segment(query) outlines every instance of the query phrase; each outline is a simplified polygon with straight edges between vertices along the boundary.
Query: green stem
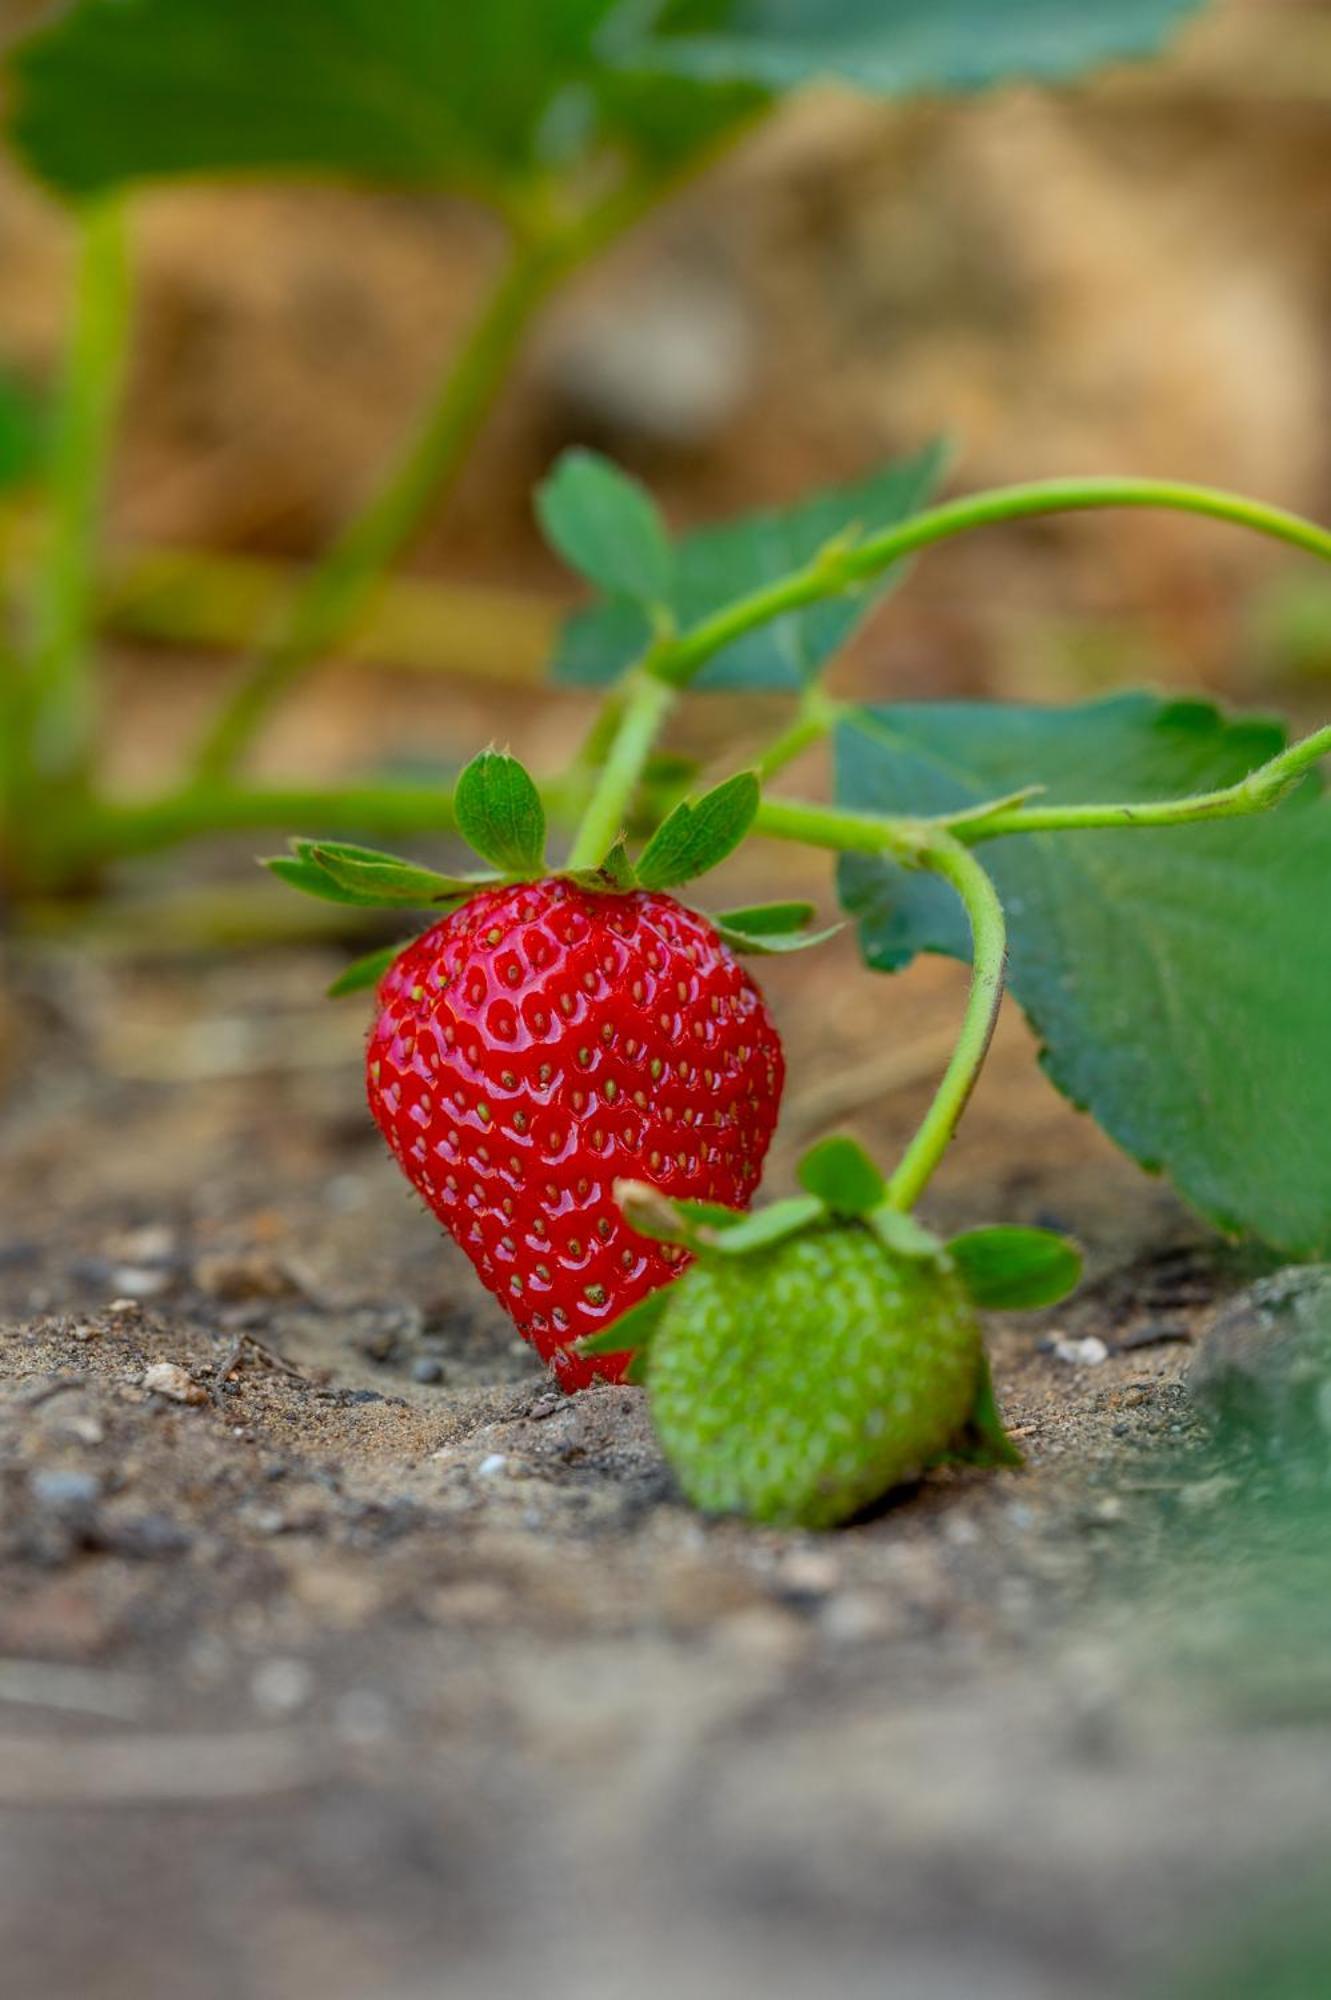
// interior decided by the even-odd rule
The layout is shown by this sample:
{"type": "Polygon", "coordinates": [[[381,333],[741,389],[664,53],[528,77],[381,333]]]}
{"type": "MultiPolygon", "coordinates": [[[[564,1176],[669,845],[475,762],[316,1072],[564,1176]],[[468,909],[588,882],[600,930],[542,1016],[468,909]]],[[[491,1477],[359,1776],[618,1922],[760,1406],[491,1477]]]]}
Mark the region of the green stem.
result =
{"type": "Polygon", "coordinates": [[[201,777],[223,777],[235,768],[271,708],[363,612],[376,584],[419,529],[427,512],[449,488],[493,403],[533,317],[557,281],[588,253],[600,237],[588,226],[551,238],[518,243],[462,346],[438,382],[420,428],[388,478],[297,592],[269,643],[245,671],[199,746],[195,769],[201,777]]]}
{"type": "Polygon", "coordinates": [[[949,823],[954,836],[968,844],[1007,834],[1121,827],[1158,828],[1248,815],[1276,806],[1321,758],[1331,754],[1331,725],[1294,744],[1228,787],[1177,799],[1130,803],[1073,805],[999,804],[992,813],[968,814],[949,823]]]}
{"type": "Polygon", "coordinates": [[[673,689],[644,666],[634,671],[616,691],[619,706],[616,729],[577,830],[566,864],[570,869],[597,867],[622,831],[658,732],[675,700],[673,689]]]}
{"type": "Polygon", "coordinates": [[[1002,1003],[1006,965],[1006,926],[1001,902],[988,874],[969,851],[947,836],[935,836],[921,855],[919,864],[953,884],[965,907],[973,939],[971,987],[961,1029],[951,1059],[927,1113],[888,1183],[886,1206],[908,1212],[914,1208],[952,1140],[987,1055],[1002,1003]]]}
{"type": "Polygon", "coordinates": [[[29,750],[33,770],[48,780],[85,782],[94,751],[95,703],[88,669],[93,619],[95,558],[111,442],[121,398],[131,314],[131,289],[123,206],[117,199],[89,203],[81,212],[71,340],[57,407],[50,463],[51,515],[35,581],[28,694],[29,750]]]}
{"type": "Polygon", "coordinates": [[[1288,512],[1217,490],[1164,481],[1102,478],[1040,482],[969,496],[929,509],[854,546],[835,541],[799,570],[722,609],[660,649],[654,671],[677,687],[686,686],[709,660],[742,637],[783,615],[849,592],[869,582],[893,564],[932,545],[979,527],[1057,513],[1117,508],[1175,510],[1237,524],[1331,560],[1331,533],[1288,512]]]}

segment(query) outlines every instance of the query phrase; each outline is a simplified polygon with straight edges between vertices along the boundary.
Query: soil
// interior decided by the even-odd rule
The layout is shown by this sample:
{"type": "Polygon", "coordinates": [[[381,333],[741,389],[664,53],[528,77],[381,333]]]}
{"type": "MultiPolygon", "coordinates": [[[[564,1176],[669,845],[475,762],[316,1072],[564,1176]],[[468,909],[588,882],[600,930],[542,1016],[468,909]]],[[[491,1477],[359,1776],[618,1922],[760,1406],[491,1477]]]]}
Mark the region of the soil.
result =
{"type": "MultiPolygon", "coordinates": [[[[340,955],[330,947],[164,959],[78,949],[30,948],[14,963],[5,1047],[10,1092],[0,1166],[0,1920],[7,1999],[412,2000],[444,1994],[943,1996],[1020,2000],[1138,1993],[1213,1920],[1215,1902],[1256,1892],[1326,1832],[1326,1716],[1243,1728],[1149,1643],[1140,1580],[1178,1508],[1209,1505],[1207,1468],[1182,1382],[1191,1346],[1245,1268],[1044,1086],[1014,1013],[931,1204],[937,1222],[1036,1219],[1071,1228],[1088,1248],[1088,1286],[1069,1307],[991,1326],[999,1397],[1030,1462],[1020,1475],[940,1474],[837,1535],[780,1534],[698,1519],[675,1495],[638,1390],[609,1387],[564,1399],[398,1179],[361,1106],[359,1007],[318,998],[340,955]]],[[[795,1147],[829,1121],[848,1072],[877,1108],[854,1128],[887,1153],[918,1115],[960,995],[956,968],[930,964],[893,983],[854,974],[847,940],[767,974],[795,1076],[771,1186],[787,1186],[795,1147]]]]}

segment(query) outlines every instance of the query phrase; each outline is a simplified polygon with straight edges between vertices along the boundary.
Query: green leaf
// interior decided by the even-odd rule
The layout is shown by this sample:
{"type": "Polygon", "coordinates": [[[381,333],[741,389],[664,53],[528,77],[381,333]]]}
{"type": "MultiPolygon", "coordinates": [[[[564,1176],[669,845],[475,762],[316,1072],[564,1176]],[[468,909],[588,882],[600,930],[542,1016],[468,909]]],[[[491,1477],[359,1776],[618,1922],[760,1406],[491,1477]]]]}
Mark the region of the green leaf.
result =
{"type": "Polygon", "coordinates": [[[617,1180],[613,1186],[614,1197],[632,1228],[648,1239],[698,1247],[708,1241],[711,1233],[728,1229],[745,1219],[745,1212],[704,1201],[673,1199],[649,1183],[635,1180],[617,1180]]]}
{"type": "Polygon", "coordinates": [[[643,888],[658,890],[680,885],[715,867],[740,845],[754,818],[760,799],[760,783],[755,773],[739,772],[696,801],[686,800],[677,805],[650,840],[636,864],[637,879],[643,888]]]}
{"type": "Polygon", "coordinates": [[[518,761],[506,753],[486,750],[473,759],[460,774],[455,791],[454,808],[458,829],[471,847],[484,858],[509,874],[536,875],[543,869],[546,827],[544,809],[534,781],[518,761]]]}
{"type": "Polygon", "coordinates": [[[535,504],[540,524],[550,545],[572,566],[608,595],[647,604],[663,603],[670,594],[672,553],[669,535],[649,491],[600,455],[584,450],[570,450],[561,455],[553,472],[537,490],[535,504]]]}
{"type": "Polygon", "coordinates": [[[592,892],[611,893],[624,893],[637,886],[637,875],[624,843],[620,838],[614,845],[598,867],[569,871],[569,878],[592,892]]]}
{"type": "Polygon", "coordinates": [[[668,1302],[670,1286],[666,1284],[648,1295],[622,1314],[609,1326],[576,1342],[576,1352],[589,1356],[644,1351],[650,1344],[668,1302]]]}
{"type": "Polygon", "coordinates": [[[816,947],[840,933],[844,925],[832,925],[816,932],[762,933],[748,933],[713,918],[719,937],[736,954],[759,956],[788,954],[816,947]]]}
{"type": "Polygon", "coordinates": [[[715,84],[747,84],[778,92],[832,77],[874,94],[889,96],[972,90],[1014,77],[1059,82],[1104,62],[1156,53],[1168,34],[1200,6],[1200,0],[1115,0],[1107,6],[1074,6],[1063,0],[861,0],[714,0],[714,4],[691,8],[676,34],[660,37],[652,51],[655,66],[681,76],[715,84]]]}
{"type": "MultiPolygon", "coordinates": [[[[732,602],[804,565],[832,540],[856,527],[865,535],[904,521],[928,503],[946,466],[947,448],[937,441],[913,457],[893,463],[863,481],[808,498],[786,510],[761,512],[686,536],[676,545],[674,581],[667,604],[680,630],[686,630],[732,602]]],[[[896,564],[854,594],[794,612],[735,642],[711,661],[693,684],[696,688],[797,690],[807,685],[905,571],[896,564]]],[[[574,615],[563,631],[554,667],[555,677],[568,683],[602,685],[616,678],[651,643],[651,625],[642,611],[616,599],[574,615]]]]}
{"type": "Polygon", "coordinates": [[[835,1213],[849,1217],[864,1216],[884,1202],[887,1191],[885,1179],[868,1154],[850,1137],[835,1135],[816,1143],[800,1160],[797,1171],[800,1184],[835,1213]]]}
{"type": "Polygon", "coordinates": [[[484,884],[479,880],[449,876],[397,857],[344,843],[326,842],[297,842],[297,854],[320,869],[341,887],[361,892],[384,904],[402,904],[415,907],[473,895],[484,884]]]}
{"type": "Polygon", "coordinates": [[[326,988],[326,997],[338,998],[375,987],[407,946],[403,940],[364,954],[352,962],[326,988]]]}
{"type": "Polygon", "coordinates": [[[886,1247],[897,1255],[911,1260],[942,1263],[946,1261],[946,1251],[942,1240],[909,1213],[879,1206],[864,1218],[873,1232],[886,1247]]]}
{"type": "MultiPolygon", "coordinates": [[[[1166,1171],[1195,1206],[1226,1230],[1252,1233],[1290,1257],[1331,1255],[1331,1066],[1325,1051],[1331,985],[1331,809],[1310,780],[1271,814],[1187,827],[1016,835],[981,848],[1009,912],[1011,985],[1041,1039],[1050,1078],[1145,1166],[1166,1171]]],[[[1281,748],[1284,732],[1265,720],[1227,721],[1206,704],[1133,694],[1068,709],[963,704],[864,710],[838,730],[839,801],[853,807],[932,815],[1042,781],[1049,803],[1173,797],[1232,783],[1281,748]]],[[[944,884],[859,857],[841,869],[843,902],[860,919],[862,947],[870,964],[894,970],[921,949],[968,956],[964,919],[944,884]]]]}
{"type": "Polygon", "coordinates": [[[458,185],[488,193],[495,183],[528,177],[559,150],[557,106],[596,75],[594,37],[616,0],[239,0],[79,0],[11,49],[11,135],[33,169],[66,195],[87,196],[125,182],[183,175],[288,172],[406,185],[458,185]]]}
{"type": "Polygon", "coordinates": [[[1026,1310],[1053,1305],[1074,1291],[1081,1280],[1082,1258],[1076,1246],[1061,1235],[1043,1229],[1018,1226],[979,1228],[953,1238],[946,1248],[976,1304],[990,1310],[1026,1310]]]}

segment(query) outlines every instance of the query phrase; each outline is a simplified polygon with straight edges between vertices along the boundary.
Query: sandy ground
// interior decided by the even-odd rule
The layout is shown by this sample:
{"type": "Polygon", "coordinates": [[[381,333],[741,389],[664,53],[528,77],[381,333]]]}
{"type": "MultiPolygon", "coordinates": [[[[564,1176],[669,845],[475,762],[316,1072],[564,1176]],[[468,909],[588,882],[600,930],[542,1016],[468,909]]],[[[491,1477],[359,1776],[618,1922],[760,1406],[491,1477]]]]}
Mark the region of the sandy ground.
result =
{"type": "MultiPolygon", "coordinates": [[[[1307,1854],[1327,1828],[1331,1743],[1324,1712],[1266,1729],[1236,1719],[1152,1642],[1152,1557],[1179,1511],[1206,1513],[1209,1479],[1180,1377],[1217,1299],[1243,1281],[1243,1267],[1044,1087],[1014,1015],[932,1204],[937,1220],[1044,1219],[1072,1228],[1088,1247],[1088,1289],[1067,1308],[992,1328],[999,1394],[1031,1461],[1022,1475],[946,1474],[831,1538],[698,1520],[675,1496],[638,1391],[612,1387],[564,1400],[399,1183],[361,1107],[358,1008],[318,999],[336,956],[315,950],[138,962],[85,949],[18,955],[4,1043],[9,1074],[0,1187],[0,1924],[8,2000],[415,2000],[442,1994],[881,1996],[1038,2000],[1151,1992],[1175,1953],[1307,1854]],[[144,1386],[159,1363],[172,1364],[177,1399],[144,1386]]],[[[845,942],[768,977],[796,1075],[773,1187],[853,1063],[877,1105],[856,1128],[886,1152],[917,1115],[959,992],[954,968],[929,965],[899,983],[854,976],[845,942]]]]}

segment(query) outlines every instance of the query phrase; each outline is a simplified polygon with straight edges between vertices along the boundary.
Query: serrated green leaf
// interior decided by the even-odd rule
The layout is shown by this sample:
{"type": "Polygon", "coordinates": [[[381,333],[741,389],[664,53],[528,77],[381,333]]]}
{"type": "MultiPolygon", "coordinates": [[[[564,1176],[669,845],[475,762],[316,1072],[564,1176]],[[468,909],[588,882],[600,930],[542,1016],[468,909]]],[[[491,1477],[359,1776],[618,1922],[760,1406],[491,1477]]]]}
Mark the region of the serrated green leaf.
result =
{"type": "Polygon", "coordinates": [[[599,454],[577,448],[564,453],[535,496],[536,512],[547,541],[570,565],[608,595],[646,604],[664,603],[668,597],[672,572],[672,550],[667,529],[648,490],[599,454]]]}
{"type": "Polygon", "coordinates": [[[890,96],[972,90],[1010,78],[1056,81],[1074,77],[1104,62],[1149,55],[1201,4],[1201,0],[1114,0],[1113,6],[1071,6],[1067,0],[891,0],[715,0],[714,4],[687,9],[674,34],[661,34],[652,51],[655,66],[703,82],[785,91],[832,77],[874,94],[890,96]]]}
{"type": "Polygon", "coordinates": [[[719,1229],[707,1247],[713,1252],[729,1256],[741,1256],[772,1247],[825,1218],[826,1210],[822,1201],[812,1195],[790,1197],[749,1213],[719,1229]]]}
{"type": "Polygon", "coordinates": [[[361,892],[379,902],[419,907],[450,899],[460,899],[476,893],[481,883],[442,873],[387,854],[334,842],[299,842],[297,852],[343,887],[361,892]]]}
{"type": "Polygon", "coordinates": [[[996,1226],[968,1231],[950,1240],[946,1249],[975,1303],[988,1310],[1029,1310],[1056,1304],[1075,1290],[1081,1281],[1082,1261],[1079,1249],[1065,1237],[1047,1230],[1020,1226],[996,1226]]]}
{"type": "Polygon", "coordinates": [[[805,1153],[798,1165],[797,1176],[801,1185],[834,1212],[847,1217],[866,1215],[884,1201],[887,1191],[884,1177],[864,1149],[848,1136],[834,1135],[817,1143],[805,1153]]]}
{"type": "Polygon", "coordinates": [[[122,183],[180,175],[287,172],[410,185],[458,185],[486,192],[494,183],[528,176],[548,159],[557,101],[598,72],[593,39],[616,0],[487,0],[481,5],[422,0],[91,0],[79,0],[13,48],[11,134],[32,168],[63,193],[83,197],[122,183]]]}
{"type": "Polygon", "coordinates": [[[365,954],[349,964],[326,988],[326,998],[338,998],[375,987],[407,946],[403,940],[365,954]]]}
{"type": "Polygon", "coordinates": [[[576,1342],[576,1350],[580,1355],[593,1356],[646,1350],[668,1303],[669,1288],[668,1284],[649,1294],[621,1315],[609,1326],[576,1342]]]}
{"type": "Polygon", "coordinates": [[[757,811],[762,791],[757,776],[748,770],[736,774],[696,801],[682,801],[659,827],[637,861],[636,872],[639,883],[646,889],[667,889],[692,880],[718,865],[741,843],[757,811]]]}
{"type": "MultiPolygon", "coordinates": [[[[1327,994],[1331,992],[1331,809],[1310,781],[1271,814],[1194,826],[1017,835],[982,848],[1009,914],[1011,985],[1044,1045],[1044,1064],[1053,1081],[1144,1165],[1166,1171],[1192,1203],[1224,1229],[1251,1233],[1291,1257],[1331,1254],[1331,1064],[1326,1057],[1327,994]]],[[[1205,703],[1127,694],[1069,710],[964,704],[866,710],[838,730],[838,796],[844,805],[903,813],[940,813],[1038,781],[1051,803],[1179,796],[1232,783],[1280,749],[1284,732],[1266,720],[1227,720],[1205,703]]],[[[843,902],[859,920],[868,962],[892,970],[921,949],[968,956],[965,923],[949,891],[931,879],[859,857],[842,869],[843,902]]]]}
{"type": "Polygon", "coordinates": [[[475,852],[505,872],[520,875],[537,875],[544,866],[546,825],[543,805],[534,781],[518,761],[506,753],[485,750],[472,760],[459,776],[453,801],[458,830],[475,852]]]}
{"type": "Polygon", "coordinates": [[[815,916],[815,906],[807,902],[787,901],[732,909],[716,914],[713,918],[714,923],[742,932],[752,938],[803,930],[815,916]]]}
{"type": "MultiPolygon", "coordinates": [[[[667,605],[681,631],[809,561],[831,540],[856,526],[866,535],[906,519],[928,503],[946,466],[947,448],[937,441],[913,457],[895,462],[862,481],[805,499],[788,509],[759,512],[684,537],[676,544],[674,580],[667,605]]],[[[697,688],[797,690],[807,685],[905,571],[897,564],[855,594],[797,611],[733,643],[709,663],[692,685],[697,688]]],[[[557,680],[599,686],[617,678],[650,644],[651,625],[642,612],[617,600],[574,615],[562,634],[554,666],[557,680]]]]}

